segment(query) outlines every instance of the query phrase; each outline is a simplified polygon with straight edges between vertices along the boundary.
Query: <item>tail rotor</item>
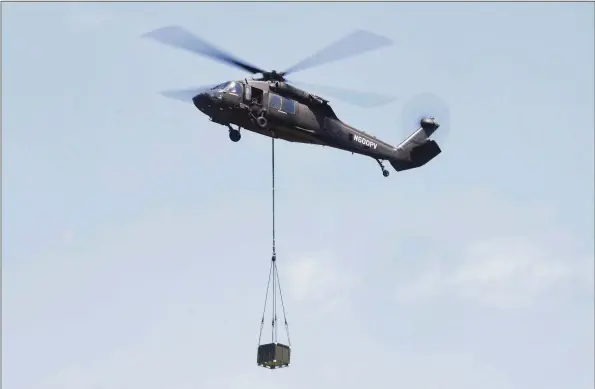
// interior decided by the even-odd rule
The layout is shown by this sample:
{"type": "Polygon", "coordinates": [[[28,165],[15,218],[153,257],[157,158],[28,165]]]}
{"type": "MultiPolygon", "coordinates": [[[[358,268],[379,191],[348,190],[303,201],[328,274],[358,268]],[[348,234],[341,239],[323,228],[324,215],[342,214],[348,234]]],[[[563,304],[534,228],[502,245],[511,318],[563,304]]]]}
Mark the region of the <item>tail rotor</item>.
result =
{"type": "Polygon", "coordinates": [[[429,93],[424,93],[415,96],[406,102],[402,109],[400,130],[402,139],[406,137],[414,131],[420,128],[433,127],[437,125],[436,131],[430,136],[439,143],[443,145],[450,134],[451,123],[450,116],[450,111],[445,101],[436,95],[429,93]]]}

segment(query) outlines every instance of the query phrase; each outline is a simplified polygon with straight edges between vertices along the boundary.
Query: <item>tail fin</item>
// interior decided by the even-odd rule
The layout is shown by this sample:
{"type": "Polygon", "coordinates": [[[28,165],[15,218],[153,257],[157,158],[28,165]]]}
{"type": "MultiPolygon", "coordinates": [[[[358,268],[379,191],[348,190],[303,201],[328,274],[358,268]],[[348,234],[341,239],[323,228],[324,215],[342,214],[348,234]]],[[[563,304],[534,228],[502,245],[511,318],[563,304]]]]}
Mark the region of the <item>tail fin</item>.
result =
{"type": "Polygon", "coordinates": [[[412,169],[420,167],[424,165],[441,153],[441,150],[437,143],[429,138],[438,128],[439,124],[432,118],[423,118],[420,122],[420,128],[413,133],[397,146],[394,157],[389,160],[390,163],[396,171],[400,171],[412,169]]]}

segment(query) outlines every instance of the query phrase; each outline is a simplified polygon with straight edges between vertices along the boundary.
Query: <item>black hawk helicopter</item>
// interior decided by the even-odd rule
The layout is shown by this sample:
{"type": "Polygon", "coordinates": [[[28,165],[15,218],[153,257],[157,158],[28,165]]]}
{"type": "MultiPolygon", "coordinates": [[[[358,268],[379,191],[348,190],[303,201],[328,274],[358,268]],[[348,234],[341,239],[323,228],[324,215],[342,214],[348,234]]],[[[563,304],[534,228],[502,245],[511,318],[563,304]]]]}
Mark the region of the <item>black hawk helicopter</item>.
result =
{"type": "MultiPolygon", "coordinates": [[[[396,147],[365,132],[342,122],[337,116],[326,99],[289,84],[285,77],[290,73],[337,60],[392,44],[389,39],[369,32],[358,30],[282,72],[267,71],[234,57],[178,26],[167,26],[142,35],[164,44],[193,52],[261,76],[257,79],[229,81],[216,85],[162,92],[164,96],[191,103],[214,122],[229,127],[229,139],[237,143],[241,138],[240,128],[263,135],[292,142],[323,145],[370,157],[377,161],[385,178],[389,175],[382,162],[387,160],[397,172],[421,167],[441,153],[440,146],[429,138],[440,126],[433,115],[418,115],[413,125],[417,129],[396,147]]],[[[359,105],[370,106],[391,102],[392,97],[333,88],[340,98],[352,102],[360,100],[359,105]],[[362,98],[368,102],[362,103],[362,98]]]]}

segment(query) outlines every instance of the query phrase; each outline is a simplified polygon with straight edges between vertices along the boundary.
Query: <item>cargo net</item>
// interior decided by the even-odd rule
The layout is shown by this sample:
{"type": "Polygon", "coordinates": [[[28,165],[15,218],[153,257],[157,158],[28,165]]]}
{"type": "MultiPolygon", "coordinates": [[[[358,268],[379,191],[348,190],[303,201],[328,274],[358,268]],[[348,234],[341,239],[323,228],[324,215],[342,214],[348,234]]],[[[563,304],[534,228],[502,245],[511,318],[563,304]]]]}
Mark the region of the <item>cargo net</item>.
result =
{"type": "Polygon", "coordinates": [[[257,365],[271,369],[279,368],[288,366],[290,362],[290,345],[291,347],[288,325],[278,272],[276,260],[275,241],[275,173],[274,138],[272,138],[272,196],[273,200],[272,213],[273,224],[272,235],[272,255],[267,286],[266,290],[264,306],[261,322],[259,337],[257,359],[257,365]],[[271,324],[271,343],[261,344],[267,305],[270,289],[272,289],[271,298],[272,299],[271,306],[272,313],[271,324]],[[280,300],[283,314],[283,319],[287,340],[287,344],[278,343],[277,292],[280,300]]]}

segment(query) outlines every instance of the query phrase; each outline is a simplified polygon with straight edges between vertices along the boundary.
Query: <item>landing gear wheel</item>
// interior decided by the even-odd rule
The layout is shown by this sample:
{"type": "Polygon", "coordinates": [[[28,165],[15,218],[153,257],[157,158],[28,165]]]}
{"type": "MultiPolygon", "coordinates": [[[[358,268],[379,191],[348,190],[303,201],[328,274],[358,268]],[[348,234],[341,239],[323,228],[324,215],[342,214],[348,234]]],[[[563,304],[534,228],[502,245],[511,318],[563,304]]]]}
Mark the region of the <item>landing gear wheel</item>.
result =
{"type": "Polygon", "coordinates": [[[377,163],[378,163],[382,170],[383,175],[384,177],[388,177],[390,173],[389,172],[389,171],[385,169],[382,163],[379,159],[376,159],[377,163]]]}
{"type": "Polygon", "coordinates": [[[230,129],[229,132],[229,136],[230,140],[234,142],[238,142],[241,138],[241,134],[240,131],[232,129],[230,129]]]}

